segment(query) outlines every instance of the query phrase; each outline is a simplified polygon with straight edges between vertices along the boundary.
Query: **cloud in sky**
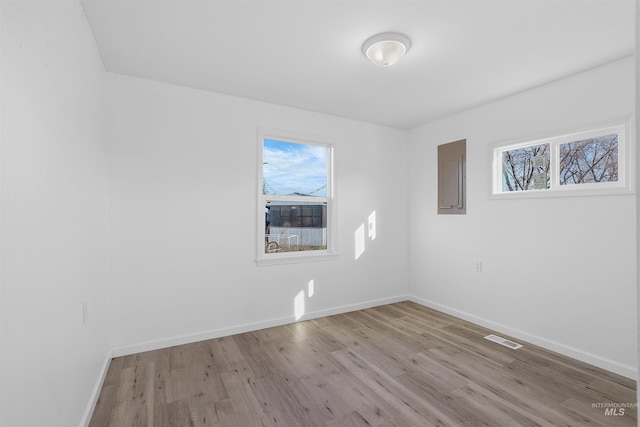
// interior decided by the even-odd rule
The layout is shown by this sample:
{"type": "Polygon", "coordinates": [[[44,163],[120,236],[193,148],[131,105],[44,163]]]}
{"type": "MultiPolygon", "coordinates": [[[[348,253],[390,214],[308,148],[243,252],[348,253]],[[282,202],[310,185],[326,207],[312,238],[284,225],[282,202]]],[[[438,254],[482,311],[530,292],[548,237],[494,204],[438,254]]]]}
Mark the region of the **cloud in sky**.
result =
{"type": "Polygon", "coordinates": [[[286,195],[294,193],[307,194],[317,196],[326,196],[327,172],[327,163],[328,151],[327,147],[270,140],[265,139],[263,149],[263,177],[267,194],[286,195]]]}

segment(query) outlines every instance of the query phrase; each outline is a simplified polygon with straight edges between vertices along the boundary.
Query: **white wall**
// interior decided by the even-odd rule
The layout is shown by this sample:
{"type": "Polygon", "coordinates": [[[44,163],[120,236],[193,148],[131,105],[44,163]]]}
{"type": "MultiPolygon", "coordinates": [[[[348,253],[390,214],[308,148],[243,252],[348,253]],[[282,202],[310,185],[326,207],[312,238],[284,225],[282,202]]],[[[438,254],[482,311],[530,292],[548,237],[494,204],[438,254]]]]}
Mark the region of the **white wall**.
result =
{"type": "Polygon", "coordinates": [[[490,200],[491,145],[565,133],[622,117],[632,117],[634,109],[634,60],[629,58],[420,127],[409,132],[410,268],[410,292],[426,304],[626,375],[636,376],[636,259],[635,255],[636,199],[634,195],[515,200],[490,200]],[[437,179],[437,145],[467,138],[468,207],[466,216],[436,215],[437,179]],[[483,273],[474,273],[475,261],[483,261],[483,273]]]}
{"type": "Polygon", "coordinates": [[[406,294],[408,281],[406,191],[406,132],[311,112],[113,74],[109,78],[113,119],[111,124],[110,215],[114,318],[113,343],[116,355],[263,326],[294,321],[294,298],[314,279],[315,295],[305,301],[305,318],[394,300],[406,294]],[[257,126],[315,134],[334,143],[338,233],[340,256],[337,260],[290,265],[256,266],[257,126]],[[378,235],[374,241],[367,238],[364,255],[355,260],[354,233],[375,209],[378,235]]]}
{"type": "Polygon", "coordinates": [[[107,166],[104,136],[104,71],[90,30],[78,2],[18,2],[2,1],[2,123],[0,155],[2,227],[0,235],[1,262],[0,319],[0,425],[9,427],[26,426],[75,426],[80,422],[104,363],[109,348],[108,327],[109,295],[107,288],[107,166]],[[88,323],[83,324],[82,303],[88,301],[88,323]]]}

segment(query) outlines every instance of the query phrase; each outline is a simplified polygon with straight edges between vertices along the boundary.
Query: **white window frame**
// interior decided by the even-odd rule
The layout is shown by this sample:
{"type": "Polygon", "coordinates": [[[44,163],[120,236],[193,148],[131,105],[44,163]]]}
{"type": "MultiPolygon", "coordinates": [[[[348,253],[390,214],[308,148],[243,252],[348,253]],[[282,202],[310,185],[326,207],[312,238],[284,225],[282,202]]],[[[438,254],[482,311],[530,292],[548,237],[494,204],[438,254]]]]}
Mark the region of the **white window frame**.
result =
{"type": "Polygon", "coordinates": [[[629,119],[604,126],[562,135],[521,142],[502,144],[492,147],[492,160],[491,177],[492,189],[491,198],[496,199],[532,198],[629,194],[634,192],[633,186],[635,173],[633,166],[632,121],[629,119]],[[560,185],[560,149],[560,145],[614,133],[618,133],[618,181],[614,182],[586,183],[582,184],[560,185]],[[550,187],[546,189],[535,189],[520,191],[502,191],[502,158],[505,151],[543,144],[550,144],[550,187]]]}
{"type": "Polygon", "coordinates": [[[335,195],[333,181],[333,168],[334,146],[324,138],[290,131],[258,127],[258,140],[257,207],[256,214],[257,222],[256,237],[256,262],[259,266],[268,265],[331,260],[337,258],[337,248],[335,210],[335,195]],[[300,144],[327,147],[327,195],[322,197],[314,196],[289,196],[263,195],[263,151],[265,139],[300,144]],[[298,202],[311,202],[326,203],[327,243],[327,249],[295,252],[265,253],[265,206],[268,201],[298,202]]]}

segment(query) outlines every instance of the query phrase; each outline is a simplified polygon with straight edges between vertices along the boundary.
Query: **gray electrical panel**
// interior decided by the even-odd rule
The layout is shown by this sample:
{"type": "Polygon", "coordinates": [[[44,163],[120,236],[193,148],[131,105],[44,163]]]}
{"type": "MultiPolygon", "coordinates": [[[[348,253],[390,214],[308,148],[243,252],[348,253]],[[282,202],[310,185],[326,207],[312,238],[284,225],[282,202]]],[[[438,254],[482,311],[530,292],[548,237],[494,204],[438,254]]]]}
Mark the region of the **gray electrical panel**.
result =
{"type": "Polygon", "coordinates": [[[438,146],[438,214],[466,214],[466,140],[461,140],[438,146]]]}

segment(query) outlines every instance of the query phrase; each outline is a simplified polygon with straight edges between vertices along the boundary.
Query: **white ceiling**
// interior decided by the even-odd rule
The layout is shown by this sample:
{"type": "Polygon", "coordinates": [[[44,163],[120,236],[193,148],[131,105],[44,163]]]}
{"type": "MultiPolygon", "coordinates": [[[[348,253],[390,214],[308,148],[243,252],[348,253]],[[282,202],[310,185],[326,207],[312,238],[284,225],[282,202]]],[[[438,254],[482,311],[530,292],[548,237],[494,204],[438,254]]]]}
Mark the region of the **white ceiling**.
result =
{"type": "Polygon", "coordinates": [[[311,110],[406,129],[634,54],[634,0],[461,0],[371,1],[301,0],[294,1],[84,0],[83,5],[107,71],[311,110]],[[361,45],[369,36],[386,31],[402,32],[412,40],[412,47],[404,58],[392,68],[378,68],[367,61],[361,53],[361,45]]]}

